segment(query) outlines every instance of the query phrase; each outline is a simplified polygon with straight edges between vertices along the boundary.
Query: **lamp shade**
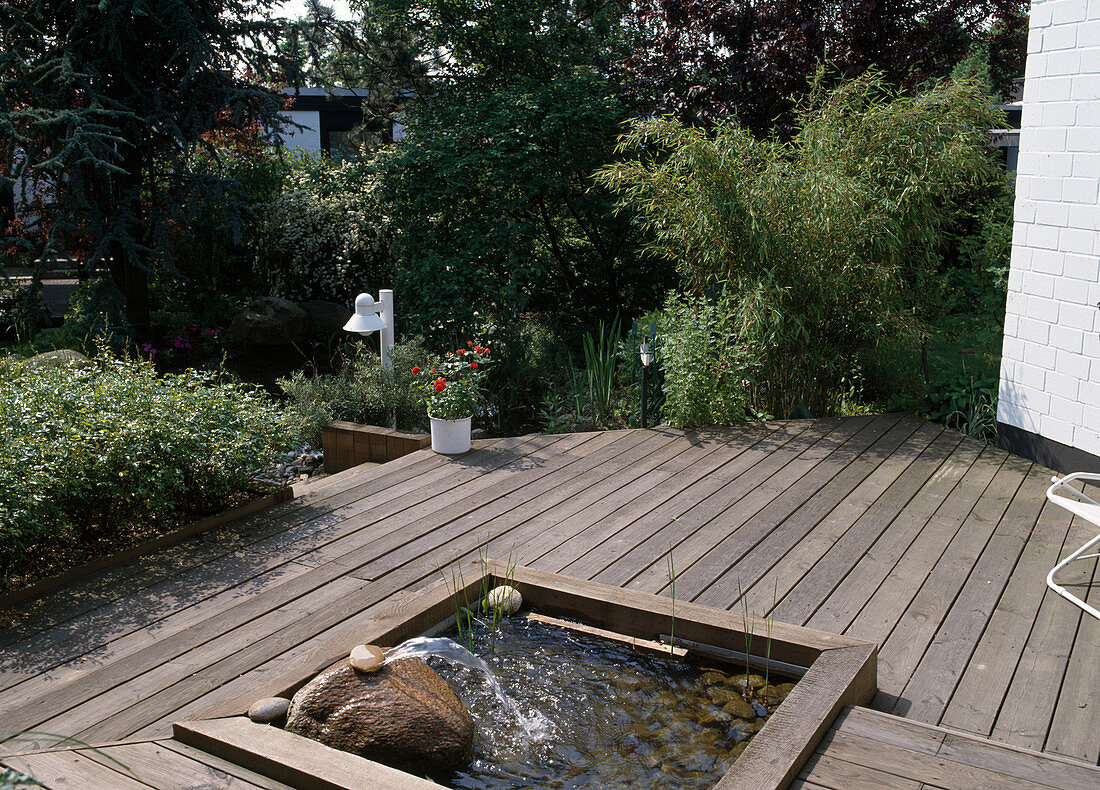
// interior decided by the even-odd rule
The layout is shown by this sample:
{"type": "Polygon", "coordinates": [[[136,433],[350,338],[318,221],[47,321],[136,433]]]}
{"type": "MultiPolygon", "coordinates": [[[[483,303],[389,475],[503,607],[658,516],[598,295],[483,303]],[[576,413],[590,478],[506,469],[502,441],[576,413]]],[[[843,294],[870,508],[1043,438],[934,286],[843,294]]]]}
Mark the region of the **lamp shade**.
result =
{"type": "Polygon", "coordinates": [[[652,360],[652,355],[650,347],[647,342],[643,342],[640,347],[640,359],[643,366],[648,367],[652,360]]]}
{"type": "Polygon", "coordinates": [[[355,302],[355,313],[343,327],[345,331],[363,334],[368,334],[385,328],[386,324],[378,314],[379,308],[371,295],[366,293],[357,295],[355,302]]]}

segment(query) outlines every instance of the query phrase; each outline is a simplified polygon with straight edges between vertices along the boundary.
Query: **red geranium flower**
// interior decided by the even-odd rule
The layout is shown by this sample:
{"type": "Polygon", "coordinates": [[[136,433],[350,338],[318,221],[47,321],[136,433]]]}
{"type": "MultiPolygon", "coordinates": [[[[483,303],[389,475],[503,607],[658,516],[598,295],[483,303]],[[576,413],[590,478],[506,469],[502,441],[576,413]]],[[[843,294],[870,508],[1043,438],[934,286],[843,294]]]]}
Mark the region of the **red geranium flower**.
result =
{"type": "Polygon", "coordinates": [[[457,349],[455,353],[461,356],[466,354],[467,353],[465,349],[457,349]]]}
{"type": "Polygon", "coordinates": [[[441,393],[445,389],[447,385],[445,379],[440,378],[435,381],[434,385],[436,393],[441,393]]]}
{"type": "Polygon", "coordinates": [[[437,373],[437,369],[436,368],[432,368],[430,372],[434,374],[437,373]]]}
{"type": "Polygon", "coordinates": [[[414,366],[410,372],[414,375],[418,374],[421,372],[421,368],[418,366],[414,366]]]}
{"type": "Polygon", "coordinates": [[[474,362],[470,364],[471,369],[472,368],[478,368],[478,364],[475,362],[474,362]]]}
{"type": "Polygon", "coordinates": [[[467,344],[468,345],[473,345],[473,341],[469,341],[468,339],[467,344]]]}

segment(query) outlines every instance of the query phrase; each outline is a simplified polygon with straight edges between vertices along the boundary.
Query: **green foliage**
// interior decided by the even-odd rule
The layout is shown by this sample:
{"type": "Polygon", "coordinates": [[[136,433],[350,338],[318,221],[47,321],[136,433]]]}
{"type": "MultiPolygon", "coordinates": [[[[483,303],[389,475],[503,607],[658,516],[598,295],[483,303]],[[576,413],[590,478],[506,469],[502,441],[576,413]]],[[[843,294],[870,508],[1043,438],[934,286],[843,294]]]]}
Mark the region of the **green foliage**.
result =
{"type": "Polygon", "coordinates": [[[601,320],[595,333],[589,333],[584,336],[583,343],[588,396],[593,407],[598,421],[605,421],[611,410],[618,359],[618,350],[620,335],[619,321],[617,317],[608,328],[601,320]]]}
{"type": "Polygon", "coordinates": [[[182,163],[178,179],[188,185],[188,202],[178,207],[174,226],[179,230],[171,236],[170,270],[154,281],[155,295],[161,297],[160,305],[185,304],[200,306],[199,311],[207,310],[206,303],[226,292],[255,294],[256,289],[253,273],[255,251],[263,240],[264,221],[281,194],[296,160],[275,147],[256,145],[242,150],[229,144],[214,146],[204,144],[193,147],[189,157],[182,163]]]}
{"type": "Polygon", "coordinates": [[[419,338],[395,345],[393,374],[388,374],[382,369],[380,358],[364,345],[357,345],[355,353],[337,373],[307,377],[301,371],[278,381],[287,399],[288,418],[301,439],[320,447],[321,428],[334,419],[388,427],[396,416],[397,429],[409,431],[427,430],[427,419],[417,378],[410,371],[417,365],[437,366],[427,362],[432,359],[419,338]]]}
{"type": "Polygon", "coordinates": [[[255,264],[256,274],[269,284],[273,293],[294,300],[322,299],[343,301],[353,299],[357,293],[393,284],[386,221],[369,160],[354,159],[339,163],[324,157],[303,155],[296,160],[283,181],[281,194],[267,206],[255,264]]]}
{"type": "Polygon", "coordinates": [[[210,512],[223,504],[230,493],[244,486],[252,471],[291,444],[283,416],[264,394],[241,386],[216,382],[210,375],[191,372],[159,378],[150,363],[115,358],[102,351],[91,366],[46,367],[27,362],[9,366],[0,382],[0,581],[7,583],[26,564],[39,565],[59,556],[78,559],[99,541],[154,529],[179,510],[210,512]]]}
{"type": "Polygon", "coordinates": [[[39,329],[49,324],[49,315],[43,299],[40,285],[33,282],[28,283],[2,278],[0,282],[0,338],[24,342],[30,340],[39,329]]]}
{"type": "Polygon", "coordinates": [[[735,337],[754,357],[747,405],[778,415],[787,415],[800,405],[817,415],[833,412],[857,369],[858,353],[886,338],[917,335],[923,322],[942,308],[939,283],[940,233],[948,219],[952,199],[973,185],[988,183],[997,166],[986,150],[987,129],[995,127],[1000,115],[987,96],[969,82],[946,82],[915,96],[901,95],[872,75],[846,82],[832,92],[817,87],[799,111],[799,130],[792,141],[758,140],[740,127],[720,127],[712,136],[668,118],[639,122],[623,140],[623,149],[636,152],[638,159],[602,169],[599,180],[619,193],[650,234],[652,250],[675,261],[692,287],[701,292],[715,283],[727,284],[735,337]]]}
{"type": "Polygon", "coordinates": [[[989,444],[995,443],[997,430],[996,417],[999,379],[992,377],[975,378],[964,371],[943,377],[932,383],[920,410],[930,419],[989,444]]]}
{"type": "Polygon", "coordinates": [[[94,338],[105,338],[114,347],[119,348],[127,342],[131,334],[131,328],[126,317],[126,300],[110,277],[95,277],[79,284],[70,297],[68,310],[65,317],[64,331],[82,346],[90,344],[94,338]]]}
{"type": "Polygon", "coordinates": [[[622,305],[647,304],[667,281],[667,273],[644,271],[628,218],[615,216],[610,194],[590,184],[590,173],[613,158],[614,143],[626,114],[613,85],[588,68],[579,67],[543,81],[520,77],[482,92],[449,91],[410,112],[407,140],[381,157],[383,194],[397,228],[398,287],[413,300],[404,312],[414,329],[436,338],[462,337],[476,329],[475,312],[507,322],[526,312],[609,314],[622,305]]]}
{"type": "Polygon", "coordinates": [[[739,339],[738,311],[742,305],[724,290],[718,298],[671,295],[658,319],[659,359],[664,372],[664,414],[666,422],[674,427],[687,428],[703,425],[731,424],[743,421],[749,416],[750,381],[759,369],[752,354],[739,339]]]}

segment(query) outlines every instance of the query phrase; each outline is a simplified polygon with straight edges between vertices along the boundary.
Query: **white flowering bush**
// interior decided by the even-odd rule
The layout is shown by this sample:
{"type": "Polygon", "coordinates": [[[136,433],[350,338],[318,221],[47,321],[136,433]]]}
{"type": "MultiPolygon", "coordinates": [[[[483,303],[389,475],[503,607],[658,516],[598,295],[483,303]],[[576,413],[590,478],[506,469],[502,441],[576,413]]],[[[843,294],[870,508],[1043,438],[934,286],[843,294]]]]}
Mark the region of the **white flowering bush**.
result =
{"type": "Polygon", "coordinates": [[[117,359],[104,354],[88,367],[40,367],[28,362],[8,364],[0,381],[0,584],[10,584],[28,566],[60,568],[130,538],[145,538],[161,524],[172,524],[175,512],[208,512],[221,508],[229,495],[247,482],[250,472],[292,445],[285,415],[264,393],[238,385],[217,382],[211,375],[194,371],[159,378],[150,362],[117,359]]]}
{"type": "Polygon", "coordinates": [[[370,284],[387,283],[392,279],[385,218],[375,191],[375,180],[367,161],[353,159],[339,164],[325,158],[303,156],[290,170],[284,181],[282,194],[269,205],[266,211],[255,265],[258,275],[271,284],[276,294],[295,301],[318,299],[342,301],[352,298],[370,284]]]}

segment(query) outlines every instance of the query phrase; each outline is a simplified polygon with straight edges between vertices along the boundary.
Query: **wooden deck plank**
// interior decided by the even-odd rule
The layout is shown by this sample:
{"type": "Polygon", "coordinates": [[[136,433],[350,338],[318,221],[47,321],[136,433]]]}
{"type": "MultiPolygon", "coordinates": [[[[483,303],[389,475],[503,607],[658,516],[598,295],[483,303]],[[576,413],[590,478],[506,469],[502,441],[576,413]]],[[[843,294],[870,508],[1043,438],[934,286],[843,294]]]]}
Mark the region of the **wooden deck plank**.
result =
{"type": "MultiPolygon", "coordinates": [[[[670,546],[674,546],[677,565],[687,567],[710,548],[706,544],[706,529],[719,530],[720,526],[713,523],[713,519],[703,522],[692,514],[693,523],[686,523],[680,515],[649,537],[633,546],[620,558],[609,564],[595,576],[595,580],[614,585],[625,585],[637,578],[636,588],[658,593],[662,588],[655,583],[647,583],[644,574],[656,575],[657,583],[660,579],[662,552],[667,552],[670,546]]],[[[840,478],[856,476],[861,481],[865,475],[859,465],[862,460],[871,469],[874,462],[867,458],[870,448],[878,446],[885,438],[893,434],[898,445],[916,428],[911,422],[899,416],[892,424],[889,419],[876,421],[859,432],[837,452],[837,459],[853,456],[840,472],[832,476],[828,484],[814,495],[798,512],[807,514],[805,532],[809,530],[821,514],[831,509],[823,500],[831,494],[838,502],[846,492],[838,493],[843,484],[837,485],[840,478]],[[908,430],[895,430],[904,422],[910,423],[908,430]]],[[[782,554],[770,548],[770,542],[778,535],[789,536],[794,543],[799,539],[791,534],[801,528],[793,523],[797,514],[784,522],[782,530],[774,530],[764,541],[766,548],[756,547],[748,555],[763,551],[769,563],[782,554]]]]}
{"type": "MultiPolygon", "coordinates": [[[[706,491],[712,487],[712,480],[722,478],[707,468],[697,464],[680,472],[682,486],[678,488],[669,481],[662,485],[660,494],[651,493],[644,498],[645,505],[653,505],[643,512],[627,511],[604,520],[569,540],[539,559],[537,567],[588,579],[620,559],[634,545],[669,523],[682,517],[691,509],[698,515],[705,510],[706,491]],[[662,501],[651,501],[667,493],[675,494],[662,501]]],[[[784,475],[790,466],[801,462],[809,472],[821,459],[824,448],[831,447],[828,438],[838,433],[833,442],[839,441],[864,424],[853,422],[849,424],[841,423],[818,439],[783,468],[784,475]],[[816,447],[818,455],[812,455],[816,447]]],[[[738,475],[734,482],[751,487],[753,478],[762,474],[771,476],[762,463],[753,467],[751,473],[738,475]]],[[[747,501],[751,494],[739,495],[738,507],[747,501]]],[[[781,451],[771,453],[767,461],[781,457],[781,451]]],[[[723,508],[722,517],[728,516],[732,509],[723,508]]],[[[729,468],[728,464],[719,468],[724,472],[729,468]]],[[[648,558],[650,564],[657,558],[648,558]]]]}
{"type": "Polygon", "coordinates": [[[67,750],[24,755],[11,760],[3,759],[0,763],[33,776],[38,783],[49,790],[84,790],[88,788],[108,788],[120,790],[148,790],[151,786],[131,776],[126,766],[112,763],[109,767],[89,758],[77,751],[67,750]]]}
{"type": "Polygon", "coordinates": [[[896,746],[994,771],[1003,775],[1005,784],[1009,786],[1014,778],[1056,786],[1065,790],[1088,790],[1100,785],[1100,769],[1080,762],[996,742],[983,738],[865,708],[848,708],[833,727],[874,740],[882,744],[896,746]]]}
{"type": "MultiPolygon", "coordinates": [[[[976,557],[980,556],[995,534],[999,524],[1004,524],[1018,514],[1022,517],[1031,512],[1037,515],[1041,506],[1028,496],[1015,497],[1031,469],[1031,465],[1009,459],[976,507],[925,578],[919,580],[919,589],[905,608],[900,618],[895,615],[888,637],[881,643],[879,673],[880,691],[872,707],[902,712],[909,702],[901,697],[902,689],[915,670],[967,579],[976,557]]],[[[853,636],[879,626],[886,619],[885,612],[899,608],[883,595],[868,605],[849,631],[853,636]]],[[[914,581],[912,572],[907,572],[905,580],[894,589],[906,588],[914,581]]],[[[874,636],[868,637],[871,642],[882,637],[877,630],[874,636]]]]}
{"type": "Polygon", "coordinates": [[[165,739],[154,742],[164,748],[214,769],[249,782],[265,790],[293,790],[290,786],[237,765],[221,758],[182,743],[173,739],[165,739]]]}
{"type": "MultiPolygon", "coordinates": [[[[1100,760],[1100,738],[1096,735],[1094,715],[1089,706],[1095,708],[1097,691],[1100,686],[1100,620],[1083,615],[1071,652],[1067,669],[1043,750],[1095,764],[1100,760]]],[[[1098,581],[1100,567],[1094,564],[1089,591],[1084,599],[1094,607],[1100,608],[1100,585],[1098,581]]],[[[1071,544],[1063,549],[1067,554],[1081,544],[1071,544]]],[[[1046,569],[1054,566],[1052,562],[1046,569]]]]}
{"type": "MultiPolygon", "coordinates": [[[[1079,789],[1097,770],[1057,756],[999,751],[1011,744],[1032,745],[1097,761],[1099,713],[1090,696],[1100,670],[1094,658],[1100,633],[1068,603],[1044,592],[1041,577],[1060,548],[1085,538],[1049,508],[1037,513],[1045,484],[1039,471],[1011,457],[994,473],[999,451],[975,452],[970,441],[912,417],[802,421],[699,431],[633,431],[495,440],[458,460],[416,453],[370,473],[349,470],[311,487],[302,498],[253,516],[198,543],[159,553],[143,565],[103,573],[72,587],[73,601],[50,595],[27,608],[33,615],[0,637],[0,700],[3,724],[56,725],[96,740],[166,736],[173,719],[240,714],[254,699],[286,688],[378,627],[396,600],[410,601],[450,563],[488,553],[641,590],[659,592],[669,583],[663,558],[675,543],[678,599],[687,596],[681,579],[691,578],[697,599],[733,608],[739,576],[755,612],[769,609],[777,581],[779,607],[814,626],[843,627],[853,636],[885,641],[879,669],[908,714],[929,721],[863,725],[853,712],[839,750],[820,751],[818,765],[831,762],[851,774],[843,790],[871,776],[919,787],[957,787],[963,778],[987,784],[999,771],[1035,783],[1050,770],[1053,785],[1079,789]],[[901,763],[861,765],[850,737],[866,737],[883,755],[901,749],[901,763]],[[977,727],[1006,742],[966,741],[960,732],[919,730],[941,720],[977,727]],[[50,603],[64,605],[56,615],[32,613],[50,603]]],[[[171,740],[129,749],[142,755],[173,748],[171,740]]],[[[258,782],[191,755],[183,756],[243,781],[258,782]]],[[[803,773],[802,787],[827,786],[824,775],[803,773]]],[[[66,754],[54,743],[42,754],[66,754]]]]}
{"type": "MultiPolygon", "coordinates": [[[[42,675],[42,680],[48,683],[49,688],[43,696],[36,687],[11,689],[4,694],[14,708],[9,711],[10,719],[17,727],[30,728],[41,722],[29,721],[24,708],[29,694],[34,703],[32,718],[48,713],[51,717],[57,713],[57,703],[71,703],[71,696],[67,689],[70,684],[80,682],[85,693],[102,692],[117,686],[141,670],[153,656],[159,657],[161,663],[189,651],[211,639],[223,636],[234,628],[266,615],[293,599],[310,594],[344,574],[341,565],[331,563],[325,567],[294,575],[286,581],[278,581],[258,594],[239,601],[239,595],[231,595],[224,599],[229,608],[204,606],[205,618],[196,623],[188,620],[175,629],[157,628],[154,641],[136,640],[149,643],[134,652],[128,652],[116,642],[110,646],[114,660],[108,664],[102,659],[78,671],[42,675]]],[[[402,525],[391,519],[386,529],[373,533],[372,547],[402,525]]],[[[438,511],[451,510],[454,506],[444,500],[434,503],[438,511]]],[[[602,446],[610,445],[616,437],[632,441],[630,437],[607,436],[599,441],[602,446]]],[[[376,518],[381,518],[386,511],[372,509],[376,518]]],[[[498,491],[505,490],[504,481],[499,479],[498,491]]],[[[643,437],[639,433],[633,439],[640,441],[643,437]]]]}
{"type": "MultiPolygon", "coordinates": [[[[1011,684],[1005,696],[991,735],[992,739],[1034,750],[1042,749],[1051,725],[1054,710],[1064,679],[1073,642],[1084,613],[1049,590],[1044,597],[1011,684]]],[[[1085,528],[1074,518],[1066,544],[1080,546],[1086,539],[1085,535],[1094,533],[1090,524],[1085,528]]],[[[1083,563],[1076,568],[1072,565],[1064,570],[1063,583],[1092,574],[1083,563]]]]}
{"type": "Polygon", "coordinates": [[[827,752],[820,750],[810,760],[798,777],[813,786],[833,790],[921,790],[921,783],[892,773],[831,756],[827,752]]]}
{"type": "Polygon", "coordinates": [[[273,784],[265,782],[259,784],[209,764],[204,760],[197,760],[170,749],[157,742],[145,742],[117,746],[102,750],[80,750],[82,755],[107,767],[120,763],[126,767],[126,772],[141,782],[159,790],[265,790],[271,790],[273,784]]]}
{"type": "MultiPolygon", "coordinates": [[[[201,653],[163,664],[145,675],[115,686],[106,694],[45,724],[65,733],[78,720],[95,720],[95,710],[110,714],[79,734],[86,739],[120,737],[161,718],[184,702],[180,700],[194,689],[201,691],[217,680],[229,679],[254,668],[290,645],[307,640],[319,631],[357,614],[382,596],[397,591],[389,584],[370,588],[370,596],[359,595],[368,589],[367,582],[356,578],[354,573],[340,574],[342,561],[350,572],[358,563],[348,557],[373,558],[359,569],[373,579],[379,574],[365,569],[380,564],[397,567],[421,553],[419,546],[403,543],[411,538],[406,530],[391,540],[386,536],[327,563],[319,569],[332,578],[326,584],[294,600],[294,604],[263,615],[260,621],[269,624],[258,629],[255,623],[226,632],[218,632],[216,638],[205,644],[201,653]],[[171,683],[171,687],[150,695],[139,696],[140,687],[155,678],[161,684],[171,683]],[[377,549],[380,542],[395,544],[393,553],[382,553],[377,549]],[[257,630],[270,632],[261,639],[250,640],[250,635],[257,630]],[[193,662],[208,662],[201,667],[193,662]]],[[[448,506],[454,516],[462,514],[461,502],[448,506]]],[[[437,521],[420,519],[435,529],[437,521]]],[[[506,490],[502,482],[495,490],[498,494],[506,490]]],[[[470,523],[471,528],[481,522],[476,516],[470,523]]],[[[654,441],[664,443],[665,437],[650,437],[654,441]]],[[[477,511],[482,514],[490,505],[484,505],[477,511]]],[[[477,510],[477,501],[467,504],[477,510]]],[[[650,457],[659,458],[659,454],[650,453],[650,457]]]]}
{"type": "MultiPolygon", "coordinates": [[[[230,528],[218,530],[220,540],[204,547],[201,537],[168,548],[149,557],[140,558],[84,579],[14,608],[13,613],[20,621],[0,631],[0,667],[10,652],[2,648],[33,635],[38,641],[52,636],[63,641],[68,634],[65,630],[56,635],[52,628],[112,602],[128,600],[140,590],[164,578],[175,578],[193,556],[201,563],[207,560],[205,555],[195,550],[201,548],[205,551],[233,551],[239,539],[236,534],[258,525],[273,523],[283,524],[293,514],[307,509],[323,496],[311,494],[253,514],[233,523],[230,528]]],[[[438,457],[425,454],[417,458],[407,457],[386,465],[383,471],[352,469],[339,474],[341,496],[354,497],[361,491],[358,482],[366,478],[364,485],[384,488],[408,466],[417,463],[427,468],[440,465],[438,457]]],[[[95,620],[82,620],[82,625],[89,635],[95,620]]]]}
{"type": "MultiPolygon", "coordinates": [[[[1043,505],[1043,500],[1036,500],[1030,496],[1031,486],[1025,481],[987,546],[972,567],[964,585],[959,592],[959,599],[966,602],[966,606],[953,606],[947,613],[943,622],[902,692],[905,701],[903,711],[922,721],[939,721],[948,701],[980,638],[983,629],[1025,549],[1043,505]]],[[[1045,475],[1036,467],[1031,474],[1033,485],[1041,482],[1045,475]]]]}
{"type": "MultiPolygon", "coordinates": [[[[713,513],[706,525],[706,534],[711,534],[717,539],[711,549],[689,565],[685,573],[678,572],[687,560],[681,547],[675,568],[677,596],[724,608],[726,603],[722,598],[722,586],[707,585],[705,576],[714,577],[736,565],[827,484],[879,434],[873,429],[862,435],[875,421],[860,423],[853,421],[821,437],[761,483],[746,481],[752,488],[731,505],[713,513]]],[[[646,563],[652,566],[656,557],[646,563]]],[[[892,418],[883,421],[890,424],[892,418]]]]}
{"type": "Polygon", "coordinates": [[[820,516],[809,532],[775,561],[770,570],[760,576],[753,587],[745,592],[745,603],[751,611],[764,613],[770,610],[797,585],[822,557],[871,509],[881,510],[883,519],[887,516],[883,505],[876,505],[906,470],[924,454],[943,432],[939,426],[924,422],[898,448],[884,459],[841,501],[833,508],[820,516]]]}
{"type": "MultiPolygon", "coordinates": [[[[193,552],[196,562],[186,569],[177,563],[173,576],[139,594],[129,591],[125,598],[109,600],[80,622],[80,640],[73,640],[73,627],[65,622],[46,629],[20,645],[20,651],[0,651],[0,665],[4,678],[30,673],[35,674],[47,668],[46,660],[58,663],[75,658],[101,644],[115,641],[126,634],[151,625],[166,613],[173,614],[183,606],[201,601],[220,590],[221,568],[226,567],[234,571],[233,579],[240,584],[239,567],[248,560],[257,562],[254,553],[269,567],[278,565],[280,541],[269,537],[299,529],[319,541],[325,523],[336,524],[359,509],[379,502],[379,496],[389,497],[410,479],[417,479],[424,486],[424,476],[405,477],[412,455],[395,462],[400,468],[393,472],[379,473],[362,482],[363,472],[350,470],[341,474],[352,488],[318,505],[318,500],[292,501],[249,517],[219,532],[209,543],[220,547],[214,556],[227,557],[221,562],[211,562],[205,551],[195,551],[195,545],[181,545],[161,554],[173,560],[178,553],[193,552]],[[73,655],[74,645],[79,645],[83,652],[73,655]],[[35,662],[30,668],[25,665],[30,659],[35,662]]],[[[434,456],[424,468],[431,472],[441,465],[434,456]]],[[[514,447],[522,451],[532,446],[520,443],[514,447]]],[[[116,583],[112,573],[106,575],[109,584],[116,583]]],[[[263,572],[267,567],[256,565],[256,574],[263,572]]],[[[300,547],[299,554],[309,551],[309,545],[300,547]]],[[[577,435],[582,440],[596,435],[577,435]]],[[[283,555],[285,561],[294,557],[283,555]]],[[[88,597],[78,592],[76,597],[88,597]]]]}
{"type": "Polygon", "coordinates": [[[917,557],[939,557],[1001,466],[1005,453],[984,449],[976,442],[962,442],[944,466],[942,479],[923,487],[912,502],[858,560],[852,569],[808,622],[812,627],[840,633],[847,628],[905,555],[910,552],[917,557]]]}
{"type": "Polygon", "coordinates": [[[852,564],[899,515],[930,479],[934,477],[962,440],[959,435],[946,433],[941,434],[910,464],[869,508],[838,539],[771,611],[771,615],[784,622],[804,624],[830,593],[842,580],[852,564]]]}
{"type": "Polygon", "coordinates": [[[1061,508],[1047,504],[1042,511],[1024,552],[989,620],[940,721],[945,726],[985,736],[990,734],[1002,701],[1011,681],[1047,589],[1044,581],[1045,573],[1053,566],[1064,543],[1071,519],[1071,515],[1061,508]]]}
{"type": "MultiPolygon", "coordinates": [[[[694,561],[682,542],[677,553],[677,597],[692,601],[713,581],[715,568],[728,568],[727,557],[716,552],[716,548],[735,526],[745,523],[779,493],[779,488],[763,488],[769,480],[782,475],[784,469],[825,437],[835,425],[829,421],[803,431],[778,448],[764,448],[752,460],[752,466],[745,464],[729,472],[732,476],[723,487],[705,499],[685,517],[679,528],[694,530],[697,537],[696,547],[702,549],[694,561]]],[[[669,582],[663,574],[656,589],[646,591],[657,592],[669,582]]],[[[641,589],[636,585],[628,585],[635,589],[641,589]]]]}

